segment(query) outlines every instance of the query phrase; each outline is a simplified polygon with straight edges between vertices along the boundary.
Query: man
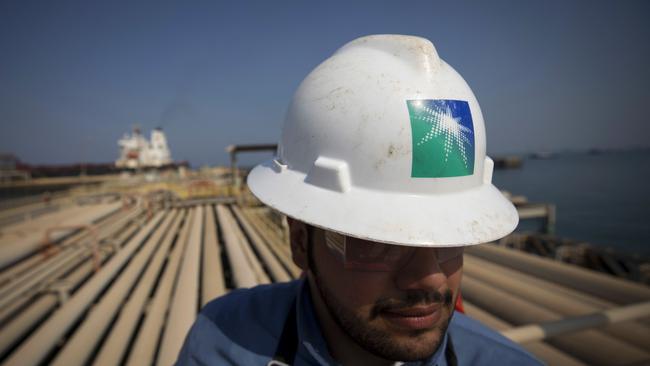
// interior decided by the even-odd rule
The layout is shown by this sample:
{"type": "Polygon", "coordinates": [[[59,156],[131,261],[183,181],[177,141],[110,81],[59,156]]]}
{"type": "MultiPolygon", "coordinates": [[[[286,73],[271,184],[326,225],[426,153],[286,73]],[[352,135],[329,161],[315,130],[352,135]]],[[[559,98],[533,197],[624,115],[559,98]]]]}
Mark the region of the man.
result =
{"type": "Polygon", "coordinates": [[[288,216],[293,260],[305,273],[303,280],[233,292],[208,304],[198,317],[179,356],[178,364],[294,365],[386,365],[400,363],[427,365],[519,365],[540,363],[517,345],[454,310],[461,283],[464,246],[493,241],[510,233],[518,223],[516,210],[491,183],[493,163],[485,154],[485,130],[478,102],[461,76],[439,58],[431,42],[418,37],[389,35],[362,37],[345,45],[310,73],[297,90],[287,114],[277,157],[253,169],[247,181],[253,193],[263,202],[288,216]]]}

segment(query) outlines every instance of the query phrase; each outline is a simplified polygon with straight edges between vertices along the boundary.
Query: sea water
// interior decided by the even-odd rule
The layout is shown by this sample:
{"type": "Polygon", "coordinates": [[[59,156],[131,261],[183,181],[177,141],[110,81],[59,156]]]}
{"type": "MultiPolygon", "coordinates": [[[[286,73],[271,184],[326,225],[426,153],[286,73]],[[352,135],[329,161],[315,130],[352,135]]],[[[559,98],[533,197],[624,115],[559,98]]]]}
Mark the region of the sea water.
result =
{"type": "MultiPolygon", "coordinates": [[[[644,150],[589,153],[565,153],[555,155],[548,159],[525,159],[521,168],[494,171],[493,181],[496,186],[513,194],[526,196],[530,202],[551,203],[555,204],[557,210],[556,233],[559,237],[589,242],[595,245],[612,248],[618,251],[650,256],[650,150],[644,150]]],[[[530,223],[523,222],[518,229],[530,228],[530,223]]]]}

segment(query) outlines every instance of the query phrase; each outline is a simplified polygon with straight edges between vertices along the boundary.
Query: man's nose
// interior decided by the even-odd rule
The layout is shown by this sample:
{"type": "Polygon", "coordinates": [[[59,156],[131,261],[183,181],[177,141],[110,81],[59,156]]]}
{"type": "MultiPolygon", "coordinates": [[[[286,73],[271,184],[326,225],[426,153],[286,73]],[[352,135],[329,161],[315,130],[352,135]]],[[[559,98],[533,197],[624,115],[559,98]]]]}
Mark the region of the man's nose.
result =
{"type": "Polygon", "coordinates": [[[438,261],[438,256],[436,248],[417,248],[408,262],[397,273],[395,279],[397,287],[402,290],[438,290],[446,285],[447,281],[447,277],[442,270],[438,261]]]}

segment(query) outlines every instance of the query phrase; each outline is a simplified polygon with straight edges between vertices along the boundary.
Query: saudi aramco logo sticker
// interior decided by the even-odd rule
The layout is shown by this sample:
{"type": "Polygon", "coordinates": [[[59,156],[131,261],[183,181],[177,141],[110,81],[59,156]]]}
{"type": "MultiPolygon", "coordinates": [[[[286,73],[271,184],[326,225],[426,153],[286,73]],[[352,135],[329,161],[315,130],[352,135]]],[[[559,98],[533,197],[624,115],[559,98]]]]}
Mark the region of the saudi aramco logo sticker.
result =
{"type": "Polygon", "coordinates": [[[464,176],[473,174],[474,166],[474,131],[471,113],[467,101],[451,100],[407,100],[412,134],[412,164],[411,177],[431,178],[464,176]]]}

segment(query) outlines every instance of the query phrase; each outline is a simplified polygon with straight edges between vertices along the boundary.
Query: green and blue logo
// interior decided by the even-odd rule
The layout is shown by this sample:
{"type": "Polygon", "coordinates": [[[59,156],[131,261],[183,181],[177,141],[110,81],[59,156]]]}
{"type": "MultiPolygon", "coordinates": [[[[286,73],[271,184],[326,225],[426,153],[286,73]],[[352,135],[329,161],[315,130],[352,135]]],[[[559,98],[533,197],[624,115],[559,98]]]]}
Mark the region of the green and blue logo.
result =
{"type": "Polygon", "coordinates": [[[464,176],[473,174],[475,149],[474,144],[474,132],[472,116],[467,101],[451,100],[406,100],[410,117],[412,136],[412,165],[411,176],[418,178],[431,178],[464,176]]]}

